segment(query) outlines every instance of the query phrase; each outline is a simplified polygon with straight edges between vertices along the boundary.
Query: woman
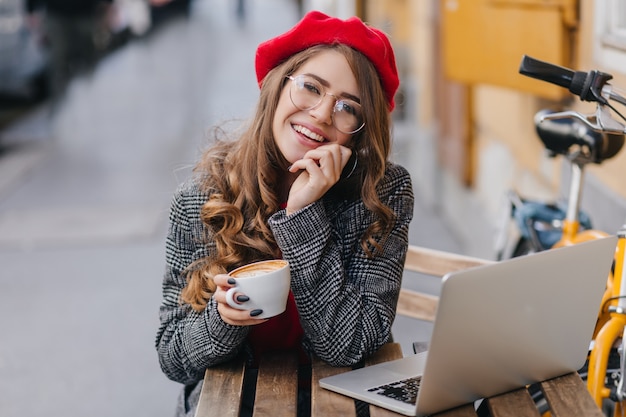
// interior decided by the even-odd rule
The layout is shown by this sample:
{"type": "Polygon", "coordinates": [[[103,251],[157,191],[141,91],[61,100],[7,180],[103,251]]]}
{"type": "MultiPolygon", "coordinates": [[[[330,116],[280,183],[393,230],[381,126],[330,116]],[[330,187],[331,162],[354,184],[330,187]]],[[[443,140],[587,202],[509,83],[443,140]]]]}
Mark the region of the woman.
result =
{"type": "Polygon", "coordinates": [[[311,11],[291,30],[258,46],[255,67],[261,91],[258,106],[251,123],[236,140],[220,140],[203,154],[194,176],[179,188],[172,203],[159,331],[156,344],[162,369],[168,377],[186,385],[178,411],[180,415],[195,409],[205,369],[244,353],[252,364],[262,351],[276,349],[298,349],[304,363],[312,353],[334,366],[353,365],[389,341],[408,242],[408,229],[413,210],[412,184],[407,170],[388,161],[390,149],[390,115],[399,81],[392,48],[386,35],[355,18],[342,20],[311,11]],[[267,320],[254,318],[261,312],[234,309],[225,302],[225,292],[233,286],[226,273],[241,265],[274,257],[289,260],[291,272],[291,291],[286,312],[267,320]]]}

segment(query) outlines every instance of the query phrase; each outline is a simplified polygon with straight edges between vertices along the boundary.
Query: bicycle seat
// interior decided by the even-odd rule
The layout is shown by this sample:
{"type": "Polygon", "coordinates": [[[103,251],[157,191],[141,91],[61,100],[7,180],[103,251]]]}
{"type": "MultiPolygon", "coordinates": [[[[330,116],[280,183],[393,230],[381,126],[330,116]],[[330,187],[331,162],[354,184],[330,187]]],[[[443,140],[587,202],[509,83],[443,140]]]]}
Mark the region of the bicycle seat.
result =
{"type": "Polygon", "coordinates": [[[616,155],[621,149],[624,143],[624,135],[596,131],[579,121],[573,118],[543,119],[543,116],[554,112],[547,110],[542,110],[535,115],[536,130],[545,147],[551,152],[553,156],[558,154],[566,156],[570,159],[574,158],[581,159],[585,162],[599,163],[616,155]]]}

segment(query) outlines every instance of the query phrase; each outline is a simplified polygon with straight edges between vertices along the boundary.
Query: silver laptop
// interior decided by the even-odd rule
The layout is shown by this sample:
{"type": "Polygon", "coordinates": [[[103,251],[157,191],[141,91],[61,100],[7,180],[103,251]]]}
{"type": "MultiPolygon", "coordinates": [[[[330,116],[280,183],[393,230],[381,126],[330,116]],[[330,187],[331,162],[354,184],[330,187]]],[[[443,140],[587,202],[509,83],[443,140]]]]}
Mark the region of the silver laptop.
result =
{"type": "Polygon", "coordinates": [[[448,274],[444,279],[430,344],[427,352],[321,379],[320,386],[409,416],[425,416],[577,370],[584,364],[617,243],[617,237],[608,237],[563,248],[555,249],[448,274]]]}

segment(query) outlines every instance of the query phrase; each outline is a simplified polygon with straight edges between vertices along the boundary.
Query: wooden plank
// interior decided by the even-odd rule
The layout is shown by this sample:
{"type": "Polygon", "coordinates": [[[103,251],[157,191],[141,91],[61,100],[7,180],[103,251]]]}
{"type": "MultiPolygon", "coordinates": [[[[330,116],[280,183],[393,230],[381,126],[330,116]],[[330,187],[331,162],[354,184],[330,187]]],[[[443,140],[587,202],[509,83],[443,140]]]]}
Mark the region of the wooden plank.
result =
{"type": "MultiPolygon", "coordinates": [[[[420,246],[410,245],[408,249],[404,268],[405,270],[429,275],[442,277],[449,272],[465,269],[476,266],[492,263],[493,261],[437,250],[425,248],[420,246]]],[[[396,307],[397,314],[416,319],[429,321],[433,321],[437,307],[438,297],[431,295],[402,288],[400,292],[397,308],[396,307]]]]}
{"type": "Polygon", "coordinates": [[[554,417],[604,417],[602,413],[587,390],[585,385],[578,374],[574,372],[566,375],[542,382],[540,386],[547,400],[554,417]]]}
{"type": "Polygon", "coordinates": [[[311,412],[311,417],[330,417],[334,416],[341,417],[352,417],[356,416],[355,402],[352,398],[321,388],[319,384],[320,379],[326,377],[349,371],[351,367],[333,367],[318,358],[314,358],[312,363],[311,412]]]}
{"type": "Polygon", "coordinates": [[[540,417],[540,415],[535,404],[526,388],[522,388],[511,392],[492,397],[487,400],[487,404],[492,415],[492,417],[540,417]]]}
{"type": "Polygon", "coordinates": [[[469,404],[455,408],[439,413],[433,415],[432,417],[477,417],[477,414],[474,408],[473,404],[469,404]]]}
{"type": "Polygon", "coordinates": [[[235,417],[239,416],[244,373],[244,363],[243,359],[238,359],[213,367],[209,368],[205,371],[205,375],[197,409],[195,415],[197,417],[235,417]]]}
{"type": "Polygon", "coordinates": [[[493,261],[457,254],[449,252],[431,249],[413,245],[409,245],[405,265],[405,269],[411,271],[434,276],[443,276],[449,272],[465,269],[476,266],[493,263],[493,261]]]}
{"type": "Polygon", "coordinates": [[[296,354],[292,352],[273,352],[264,355],[260,362],[259,367],[253,413],[255,417],[296,417],[297,413],[298,381],[298,359],[296,354]]]}
{"type": "Polygon", "coordinates": [[[439,298],[436,296],[406,289],[401,289],[396,309],[396,313],[400,315],[416,319],[428,321],[434,321],[434,320],[439,298]]]}

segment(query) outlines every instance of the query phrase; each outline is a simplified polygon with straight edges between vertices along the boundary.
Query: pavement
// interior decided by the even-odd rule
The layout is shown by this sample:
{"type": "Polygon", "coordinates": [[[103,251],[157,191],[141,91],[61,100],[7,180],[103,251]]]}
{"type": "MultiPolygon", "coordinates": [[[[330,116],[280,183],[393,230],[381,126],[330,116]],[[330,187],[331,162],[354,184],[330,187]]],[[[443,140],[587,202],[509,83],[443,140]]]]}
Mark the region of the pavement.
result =
{"type": "MultiPolygon", "coordinates": [[[[247,3],[247,20],[241,25],[235,18],[234,2],[226,0],[196,0],[190,18],[171,20],[145,38],[138,39],[108,55],[91,75],[74,80],[61,107],[52,113],[45,103],[0,132],[0,380],[0,417],[80,416],[172,416],[180,385],[168,380],[160,371],[154,346],[160,301],[168,207],[175,188],[189,173],[201,149],[207,144],[206,131],[215,123],[249,117],[257,97],[253,61],[256,44],[290,28],[298,19],[295,2],[280,0],[247,3]]],[[[464,250],[437,213],[421,205],[418,190],[416,212],[411,228],[411,243],[460,253],[464,250]]],[[[432,324],[398,317],[393,334],[408,354],[412,340],[428,340],[432,324]]],[[[437,279],[423,278],[411,287],[437,294],[439,284],[437,279]]],[[[407,156],[398,151],[399,163],[407,156]]]]}

